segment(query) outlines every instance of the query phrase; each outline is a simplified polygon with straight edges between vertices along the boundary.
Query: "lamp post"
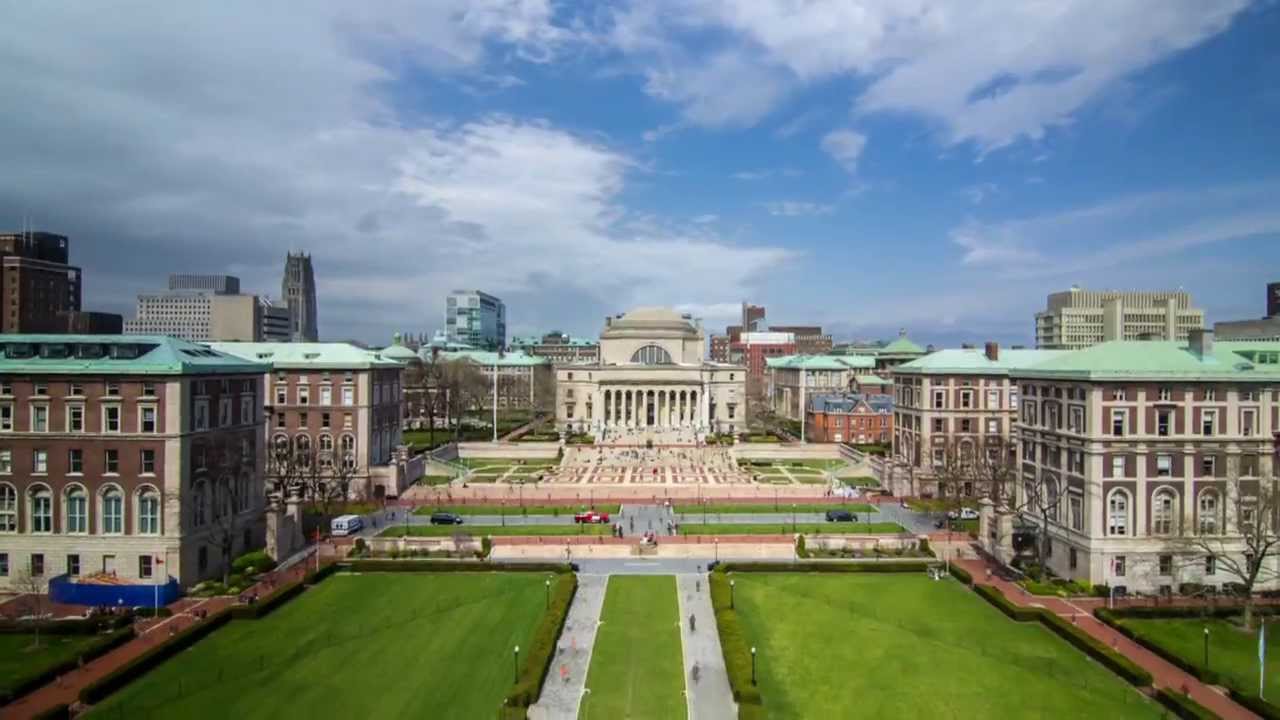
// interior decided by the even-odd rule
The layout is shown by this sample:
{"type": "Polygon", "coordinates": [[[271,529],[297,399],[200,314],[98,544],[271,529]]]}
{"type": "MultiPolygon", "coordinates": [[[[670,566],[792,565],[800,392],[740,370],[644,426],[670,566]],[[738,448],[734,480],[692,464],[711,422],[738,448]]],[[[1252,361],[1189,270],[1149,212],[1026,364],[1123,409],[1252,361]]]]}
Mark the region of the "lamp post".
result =
{"type": "Polygon", "coordinates": [[[545,579],[545,589],[546,609],[550,610],[549,609],[549,598],[550,584],[550,579],[545,579]]]}
{"type": "Polygon", "coordinates": [[[519,646],[515,645],[513,653],[513,683],[519,683],[519,646]]]}
{"type": "Polygon", "coordinates": [[[752,684],[754,687],[757,683],[756,670],[756,659],[757,651],[755,646],[751,646],[752,668],[752,684]]]}
{"type": "Polygon", "coordinates": [[[793,502],[792,506],[793,512],[793,533],[797,532],[797,523],[796,518],[797,504],[793,502]]]}
{"type": "Polygon", "coordinates": [[[715,552],[715,559],[718,564],[718,538],[714,538],[713,541],[715,552]]]}
{"type": "Polygon", "coordinates": [[[1203,630],[1204,644],[1204,667],[1207,672],[1209,669],[1209,647],[1210,633],[1209,629],[1206,625],[1203,630]]]}
{"type": "Polygon", "coordinates": [[[736,609],[735,598],[735,591],[736,581],[731,579],[730,581],[731,595],[731,609],[736,609]]]}

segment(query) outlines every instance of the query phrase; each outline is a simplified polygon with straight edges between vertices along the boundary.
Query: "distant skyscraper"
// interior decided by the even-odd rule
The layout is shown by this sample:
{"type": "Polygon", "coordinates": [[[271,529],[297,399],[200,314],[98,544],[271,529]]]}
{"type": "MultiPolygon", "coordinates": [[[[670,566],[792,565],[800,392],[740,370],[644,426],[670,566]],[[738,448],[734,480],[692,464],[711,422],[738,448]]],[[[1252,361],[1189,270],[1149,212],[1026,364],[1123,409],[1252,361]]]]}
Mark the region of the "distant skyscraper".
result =
{"type": "Polygon", "coordinates": [[[505,304],[499,298],[480,291],[455,290],[447,297],[445,315],[445,331],[448,342],[465,344],[480,349],[496,349],[505,347],[506,337],[505,304]]]}
{"type": "Polygon", "coordinates": [[[318,342],[316,287],[311,256],[303,253],[288,253],[282,285],[282,299],[287,303],[292,321],[292,330],[291,339],[296,342],[318,342]]]}
{"type": "Polygon", "coordinates": [[[81,308],[82,282],[81,269],[69,264],[69,241],[66,236],[40,231],[0,232],[0,333],[76,333],[118,332],[122,319],[119,315],[83,312],[81,308]]]}

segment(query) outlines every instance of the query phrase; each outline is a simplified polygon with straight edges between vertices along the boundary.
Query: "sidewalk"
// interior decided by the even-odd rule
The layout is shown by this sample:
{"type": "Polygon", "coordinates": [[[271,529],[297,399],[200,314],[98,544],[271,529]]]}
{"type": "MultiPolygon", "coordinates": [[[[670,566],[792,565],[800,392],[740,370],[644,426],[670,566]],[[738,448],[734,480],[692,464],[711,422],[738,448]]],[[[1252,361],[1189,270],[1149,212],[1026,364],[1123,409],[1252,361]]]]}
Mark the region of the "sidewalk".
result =
{"type": "Polygon", "coordinates": [[[683,650],[686,693],[690,720],[734,720],[737,716],[737,708],[728,679],[719,637],[716,627],[707,578],[702,574],[677,574],[677,591],[680,609],[680,624],[683,650]],[[688,620],[691,614],[702,630],[690,631],[688,620]],[[695,662],[699,669],[699,679],[694,683],[691,672],[695,662]]]}
{"type": "Polygon", "coordinates": [[[1192,699],[1227,720],[1247,720],[1259,717],[1213,688],[1149,651],[1095,618],[1090,611],[1070,599],[1029,595],[1019,586],[995,576],[986,578],[987,562],[979,559],[957,559],[952,562],[970,572],[975,585],[981,584],[995,587],[1008,599],[1019,606],[1044,608],[1063,618],[1068,619],[1090,635],[1108,645],[1152,674],[1154,687],[1164,687],[1179,692],[1185,688],[1192,699]]]}
{"type": "Polygon", "coordinates": [[[537,703],[529,708],[529,717],[535,720],[576,720],[599,624],[608,580],[608,575],[580,574],[578,588],[570,608],[563,631],[558,641],[557,652],[537,703]]]}

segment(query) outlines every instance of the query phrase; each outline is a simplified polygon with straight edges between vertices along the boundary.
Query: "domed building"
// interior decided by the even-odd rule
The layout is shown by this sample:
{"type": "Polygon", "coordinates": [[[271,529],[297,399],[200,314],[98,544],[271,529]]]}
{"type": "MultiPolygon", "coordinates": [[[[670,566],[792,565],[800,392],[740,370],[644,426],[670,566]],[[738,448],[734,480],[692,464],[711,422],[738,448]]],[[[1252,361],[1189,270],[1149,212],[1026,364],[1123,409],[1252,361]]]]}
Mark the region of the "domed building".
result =
{"type": "Polygon", "coordinates": [[[643,307],[606,318],[600,337],[599,363],[557,366],[557,425],[564,430],[593,433],[597,438],[608,437],[611,431],[622,429],[687,429],[702,435],[712,432],[736,432],[745,425],[745,367],[705,361],[705,335],[699,320],[666,308],[643,307]]]}

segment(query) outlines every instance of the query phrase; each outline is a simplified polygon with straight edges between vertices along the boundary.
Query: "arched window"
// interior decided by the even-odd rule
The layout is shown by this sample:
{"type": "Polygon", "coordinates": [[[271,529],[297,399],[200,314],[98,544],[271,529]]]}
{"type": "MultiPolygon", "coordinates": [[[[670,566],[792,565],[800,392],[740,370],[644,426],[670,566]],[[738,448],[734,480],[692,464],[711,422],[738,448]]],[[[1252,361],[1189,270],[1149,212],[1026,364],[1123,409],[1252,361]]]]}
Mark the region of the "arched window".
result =
{"type": "Polygon", "coordinates": [[[11,484],[0,484],[0,532],[17,532],[18,526],[17,491],[11,484]]]}
{"type": "Polygon", "coordinates": [[[53,532],[52,519],[53,515],[52,506],[52,494],[46,485],[36,485],[29,488],[30,512],[30,531],[36,533],[49,533],[53,532]]]}
{"type": "Polygon", "coordinates": [[[160,494],[153,486],[145,486],[138,491],[137,504],[137,533],[144,535],[159,535],[161,530],[160,494]]]}
{"type": "Polygon", "coordinates": [[[241,475],[237,481],[237,491],[236,495],[237,505],[237,512],[242,512],[246,510],[251,506],[252,500],[250,497],[251,487],[250,479],[248,475],[241,475]]]}
{"type": "Polygon", "coordinates": [[[1044,496],[1043,500],[1049,518],[1056,522],[1060,522],[1060,489],[1058,479],[1052,476],[1046,476],[1044,483],[1044,496]]]}
{"type": "Polygon", "coordinates": [[[311,457],[311,439],[309,435],[301,434],[294,437],[296,456],[301,467],[306,468],[310,467],[311,457]]]}
{"type": "Polygon", "coordinates": [[[1129,512],[1130,504],[1128,492],[1121,490],[1114,490],[1109,494],[1107,503],[1108,521],[1108,535],[1119,536],[1129,535],[1129,512]]]}
{"type": "Polygon", "coordinates": [[[88,532],[87,522],[88,510],[88,503],[87,494],[82,485],[71,485],[66,488],[64,500],[65,521],[64,526],[65,532],[81,534],[88,532]]]}
{"type": "Polygon", "coordinates": [[[1156,535],[1169,535],[1173,533],[1176,508],[1176,498],[1173,491],[1167,488],[1163,488],[1156,491],[1153,496],[1152,515],[1152,532],[1156,535]]]}
{"type": "Polygon", "coordinates": [[[630,359],[632,363],[647,365],[668,365],[673,364],[670,354],[664,349],[659,346],[650,344],[642,347],[635,351],[630,359]]]}
{"type": "Polygon", "coordinates": [[[1218,534],[1220,525],[1219,518],[1221,512],[1218,493],[1210,488],[1200,492],[1198,499],[1198,530],[1201,535],[1213,535],[1218,534]]]}
{"type": "Polygon", "coordinates": [[[193,484],[193,496],[191,505],[192,509],[192,526],[198,528],[204,526],[207,521],[207,511],[208,507],[207,486],[205,482],[201,481],[193,484]]]}
{"type": "Polygon", "coordinates": [[[340,454],[345,467],[352,468],[356,467],[355,446],[355,439],[353,435],[347,434],[343,434],[340,440],[340,454]]]}
{"type": "Polygon", "coordinates": [[[105,488],[101,491],[102,532],[106,534],[124,534],[124,512],[123,495],[119,488],[113,485],[105,488]]]}
{"type": "Polygon", "coordinates": [[[319,436],[319,449],[323,452],[332,452],[333,448],[333,439],[331,435],[327,434],[323,434],[319,436]]]}

